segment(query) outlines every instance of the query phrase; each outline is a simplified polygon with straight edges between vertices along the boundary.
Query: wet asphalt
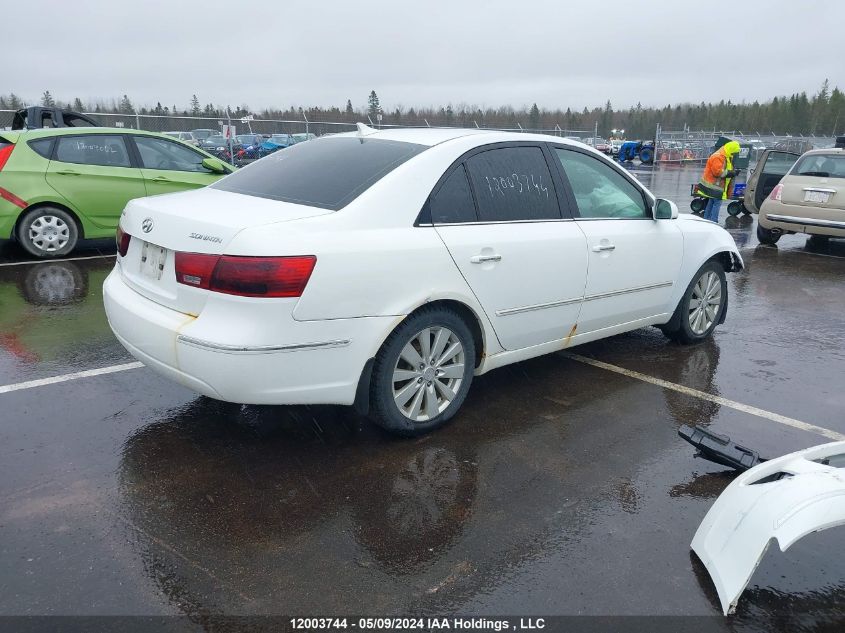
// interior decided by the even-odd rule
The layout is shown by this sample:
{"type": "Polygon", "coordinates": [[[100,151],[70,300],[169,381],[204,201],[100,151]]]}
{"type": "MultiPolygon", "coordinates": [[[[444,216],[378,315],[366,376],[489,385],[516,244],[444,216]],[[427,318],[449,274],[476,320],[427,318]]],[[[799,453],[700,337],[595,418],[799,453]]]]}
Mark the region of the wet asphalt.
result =
{"type": "MultiPolygon", "coordinates": [[[[143,368],[0,394],[0,615],[187,615],[202,623],[203,616],[268,614],[705,615],[721,617],[713,583],[688,547],[696,527],[732,475],[699,458],[675,434],[681,424],[701,424],[771,457],[828,441],[824,437],[580,362],[561,353],[506,367],[476,379],[462,411],[448,427],[421,439],[393,439],[345,407],[241,407],[200,397],[143,368]]],[[[730,307],[727,320],[705,344],[689,347],[671,344],[653,327],[572,349],[574,353],[845,433],[845,239],[816,245],[805,236],[785,236],[775,248],[757,244],[754,217],[727,218],[723,208],[721,221],[740,246],[747,269],[729,276],[730,307]]],[[[86,244],[73,261],[0,266],[0,386],[132,361],[107,329],[100,288],[113,263],[109,242],[86,244]]],[[[746,631],[837,629],[845,620],[845,530],[833,529],[804,538],[785,553],[771,547],[725,628],[746,631]]],[[[635,169],[640,181],[686,210],[695,169],[635,169]]],[[[0,263],[25,260],[13,243],[0,246],[0,263]]]]}

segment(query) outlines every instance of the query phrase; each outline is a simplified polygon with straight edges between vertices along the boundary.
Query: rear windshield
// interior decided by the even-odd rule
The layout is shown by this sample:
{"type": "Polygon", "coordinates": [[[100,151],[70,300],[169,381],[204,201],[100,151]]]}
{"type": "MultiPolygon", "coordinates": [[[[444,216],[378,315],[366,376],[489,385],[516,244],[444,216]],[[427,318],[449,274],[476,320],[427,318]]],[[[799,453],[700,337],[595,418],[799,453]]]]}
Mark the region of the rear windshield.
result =
{"type": "Polygon", "coordinates": [[[402,142],[350,137],[333,137],[297,144],[274,153],[212,185],[216,189],[333,210],[342,208],[395,168],[425,150],[427,146],[402,142]]]}
{"type": "Polygon", "coordinates": [[[825,178],[845,178],[845,154],[817,154],[803,156],[792,170],[791,175],[809,176],[813,176],[825,178]]]}

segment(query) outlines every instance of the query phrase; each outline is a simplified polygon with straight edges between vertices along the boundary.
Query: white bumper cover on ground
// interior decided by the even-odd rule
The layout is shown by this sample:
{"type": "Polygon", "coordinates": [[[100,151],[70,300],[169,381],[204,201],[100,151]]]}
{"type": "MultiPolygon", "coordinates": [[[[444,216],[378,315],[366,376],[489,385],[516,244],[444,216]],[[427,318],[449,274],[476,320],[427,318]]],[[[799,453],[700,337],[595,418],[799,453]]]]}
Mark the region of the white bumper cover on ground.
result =
{"type": "Polygon", "coordinates": [[[782,552],[806,535],[845,523],[845,442],[835,442],[810,448],[767,461],[743,473],[727,487],[708,512],[692,540],[691,547],[707,568],[715,585],[725,615],[731,613],[772,539],[776,539],[782,552]],[[779,473],[785,474],[779,479],[768,480],[779,473]]]}

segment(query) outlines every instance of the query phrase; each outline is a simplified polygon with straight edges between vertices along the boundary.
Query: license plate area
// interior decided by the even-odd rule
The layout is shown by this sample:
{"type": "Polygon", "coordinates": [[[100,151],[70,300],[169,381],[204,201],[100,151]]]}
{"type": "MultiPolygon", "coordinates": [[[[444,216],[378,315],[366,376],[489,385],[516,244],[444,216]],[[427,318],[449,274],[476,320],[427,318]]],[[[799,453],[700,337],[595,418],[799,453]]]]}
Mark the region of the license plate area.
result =
{"type": "Polygon", "coordinates": [[[804,192],[804,196],[803,201],[806,202],[818,203],[823,204],[827,203],[830,197],[830,193],[828,192],[808,190],[804,192]]]}
{"type": "Polygon", "coordinates": [[[157,281],[161,279],[162,275],[168,255],[168,249],[146,242],[144,242],[142,247],[140,263],[140,272],[143,277],[157,281]]]}

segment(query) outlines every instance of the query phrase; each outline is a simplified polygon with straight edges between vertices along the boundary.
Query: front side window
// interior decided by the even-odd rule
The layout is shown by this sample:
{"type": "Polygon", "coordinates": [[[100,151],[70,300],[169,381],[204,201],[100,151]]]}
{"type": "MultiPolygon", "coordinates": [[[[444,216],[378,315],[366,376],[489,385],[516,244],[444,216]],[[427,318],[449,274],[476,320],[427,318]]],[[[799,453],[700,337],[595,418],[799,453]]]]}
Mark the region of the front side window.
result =
{"type": "Polygon", "coordinates": [[[170,170],[192,172],[209,172],[202,164],[204,156],[191,150],[183,145],[165,139],[141,136],[135,136],[134,140],[140,154],[142,167],[148,169],[170,170]]]}
{"type": "Polygon", "coordinates": [[[120,135],[94,135],[63,137],[59,137],[54,160],[71,163],[118,167],[129,167],[130,163],[128,154],[124,140],[120,135]]]}
{"type": "Polygon", "coordinates": [[[650,217],[640,190],[612,167],[595,158],[579,152],[556,148],[555,152],[560,160],[575,197],[580,217],[596,219],[637,219],[650,217]]]}
{"type": "Polygon", "coordinates": [[[299,204],[334,210],[344,207],[379,180],[397,167],[425,150],[427,146],[404,142],[352,137],[330,137],[294,145],[276,152],[236,172],[212,185],[216,189],[299,204]]]}
{"type": "Polygon", "coordinates": [[[464,166],[460,164],[451,174],[431,199],[430,207],[432,222],[436,224],[472,222],[477,220],[475,207],[464,166]]]}
{"type": "MultiPolygon", "coordinates": [[[[803,176],[813,176],[823,178],[845,178],[845,155],[840,154],[836,155],[830,154],[816,154],[804,156],[796,165],[790,175],[803,176]]],[[[769,161],[767,161],[767,173],[769,161]]]]}
{"type": "Polygon", "coordinates": [[[471,156],[465,163],[478,202],[478,219],[483,222],[559,219],[561,217],[553,182],[542,150],[538,147],[506,147],[487,151],[471,156]]]}

